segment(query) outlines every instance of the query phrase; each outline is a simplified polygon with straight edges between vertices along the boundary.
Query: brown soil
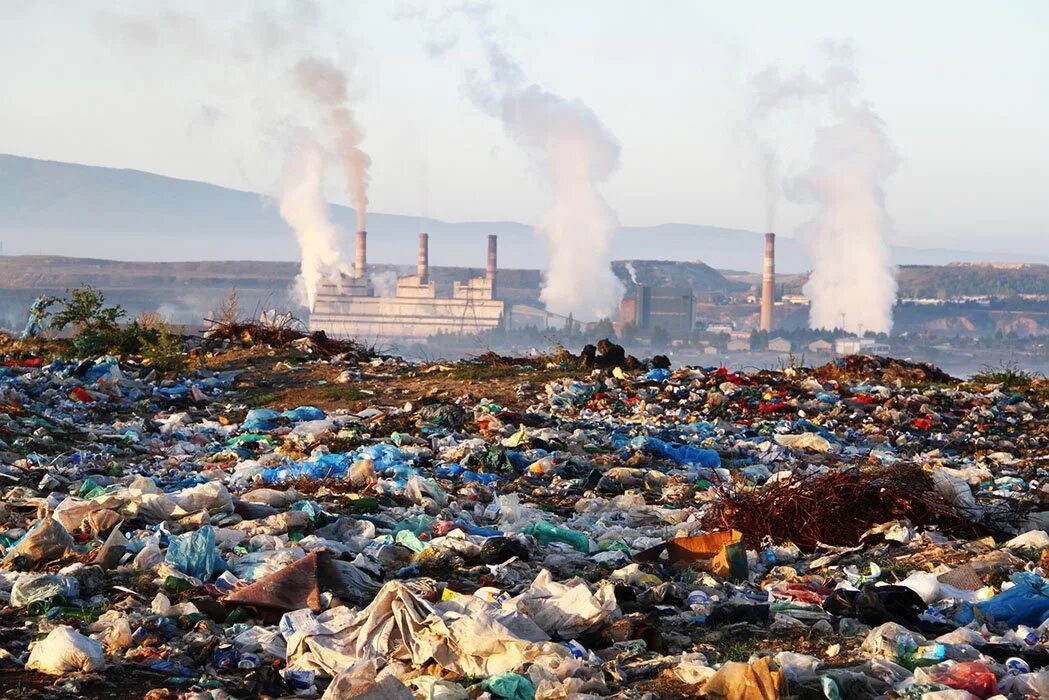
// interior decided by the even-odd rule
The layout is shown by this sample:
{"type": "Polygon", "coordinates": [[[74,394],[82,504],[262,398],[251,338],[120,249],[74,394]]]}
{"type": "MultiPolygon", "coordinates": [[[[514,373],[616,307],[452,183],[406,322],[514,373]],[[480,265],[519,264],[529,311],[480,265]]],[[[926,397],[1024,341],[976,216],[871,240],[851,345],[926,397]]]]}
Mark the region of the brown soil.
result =
{"type": "Polygon", "coordinates": [[[211,370],[244,370],[237,384],[244,401],[250,406],[286,409],[309,404],[325,410],[344,409],[356,412],[368,407],[399,406],[407,402],[417,405],[422,399],[452,401],[459,397],[486,398],[509,410],[521,411],[534,402],[544,383],[564,376],[580,376],[584,371],[576,369],[549,369],[525,365],[511,366],[465,365],[431,365],[421,368],[395,365],[339,364],[312,361],[310,356],[289,351],[270,353],[263,350],[235,349],[205,360],[204,365],[211,370]],[[337,383],[338,375],[347,368],[361,377],[345,383],[337,383]],[[525,382],[536,385],[518,397],[518,388],[525,382]]]}

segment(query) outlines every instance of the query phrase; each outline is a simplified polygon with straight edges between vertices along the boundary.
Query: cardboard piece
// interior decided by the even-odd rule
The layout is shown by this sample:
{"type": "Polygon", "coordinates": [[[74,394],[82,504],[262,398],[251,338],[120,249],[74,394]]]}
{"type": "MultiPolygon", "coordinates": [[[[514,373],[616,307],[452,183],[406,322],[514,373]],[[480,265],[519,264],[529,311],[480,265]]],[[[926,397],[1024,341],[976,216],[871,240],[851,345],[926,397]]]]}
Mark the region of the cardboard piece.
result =
{"type": "Polygon", "coordinates": [[[323,609],[320,602],[319,578],[324,562],[320,561],[317,552],[311,553],[266,577],[231,593],[225,597],[223,602],[257,609],[261,612],[273,612],[278,616],[284,612],[308,608],[317,613],[323,609]]]}
{"type": "Polygon", "coordinates": [[[736,581],[743,581],[747,579],[748,571],[746,553],[741,531],[729,530],[709,533],[697,536],[674,538],[634,555],[634,561],[641,563],[656,563],[665,551],[669,564],[679,568],[698,568],[709,572],[715,576],[736,581]]]}

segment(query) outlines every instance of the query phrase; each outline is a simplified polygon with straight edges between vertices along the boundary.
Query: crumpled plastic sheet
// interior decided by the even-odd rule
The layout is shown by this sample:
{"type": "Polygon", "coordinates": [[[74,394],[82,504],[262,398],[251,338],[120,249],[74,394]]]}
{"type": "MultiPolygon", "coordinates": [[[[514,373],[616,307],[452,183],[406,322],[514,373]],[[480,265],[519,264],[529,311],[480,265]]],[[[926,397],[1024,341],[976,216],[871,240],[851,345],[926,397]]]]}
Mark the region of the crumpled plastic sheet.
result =
{"type": "Polygon", "coordinates": [[[370,605],[353,615],[343,608],[328,611],[318,616],[285,616],[281,625],[287,640],[289,668],[321,671],[334,676],[346,667],[365,659],[377,658],[420,665],[430,660],[453,673],[485,677],[514,671],[542,657],[562,657],[571,655],[565,646],[550,642],[547,634],[528,618],[472,596],[458,596],[436,603],[437,587],[424,578],[409,582],[389,581],[381,588],[370,605]]]}
{"type": "Polygon", "coordinates": [[[528,588],[518,596],[509,600],[507,604],[526,616],[547,633],[566,640],[597,630],[610,621],[618,609],[613,586],[601,586],[595,593],[591,592],[586,583],[580,579],[574,579],[565,583],[554,581],[550,571],[543,569],[528,588]]]}

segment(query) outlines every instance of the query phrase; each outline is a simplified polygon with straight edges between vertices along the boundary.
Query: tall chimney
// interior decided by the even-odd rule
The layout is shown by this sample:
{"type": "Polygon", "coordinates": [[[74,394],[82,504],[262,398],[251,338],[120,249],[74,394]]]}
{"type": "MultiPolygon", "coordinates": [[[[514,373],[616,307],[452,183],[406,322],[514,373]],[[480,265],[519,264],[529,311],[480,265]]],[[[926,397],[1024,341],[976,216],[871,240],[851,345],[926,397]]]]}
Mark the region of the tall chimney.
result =
{"type": "Polygon", "coordinates": [[[486,280],[491,283],[492,296],[495,297],[496,291],[497,255],[497,236],[493,234],[488,235],[487,254],[486,280]]]}
{"type": "Polygon", "coordinates": [[[765,237],[764,260],[762,280],[760,323],[760,330],[768,332],[773,329],[773,314],[775,275],[775,233],[766,233],[765,237]]]}
{"type": "Polygon", "coordinates": [[[357,232],[356,237],[355,262],[355,276],[359,279],[366,279],[366,249],[367,245],[366,240],[367,236],[366,231],[362,230],[357,232]]]}
{"type": "Polygon", "coordinates": [[[429,282],[428,275],[428,233],[420,233],[418,240],[417,275],[419,279],[419,284],[424,285],[429,282]]]}

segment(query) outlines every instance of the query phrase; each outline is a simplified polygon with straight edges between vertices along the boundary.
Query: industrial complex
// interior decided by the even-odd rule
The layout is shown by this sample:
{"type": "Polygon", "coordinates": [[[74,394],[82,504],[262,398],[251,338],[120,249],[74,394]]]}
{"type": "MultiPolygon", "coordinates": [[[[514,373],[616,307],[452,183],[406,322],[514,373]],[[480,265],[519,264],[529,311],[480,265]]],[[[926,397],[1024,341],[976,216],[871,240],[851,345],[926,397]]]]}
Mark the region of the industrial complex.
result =
{"type": "Polygon", "coordinates": [[[357,233],[354,277],[342,276],[327,279],[320,288],[315,306],[310,318],[310,330],[321,330],[333,337],[424,339],[441,333],[470,334],[497,328],[503,323],[505,304],[496,297],[497,257],[497,236],[488,236],[487,263],[485,276],[454,284],[451,297],[438,297],[436,284],[429,279],[428,233],[419,234],[417,275],[398,279],[393,297],[376,295],[367,275],[366,246],[366,231],[357,233]]]}
{"type": "MultiPolygon", "coordinates": [[[[543,308],[537,297],[521,296],[520,290],[504,295],[498,285],[497,235],[488,235],[486,264],[483,276],[471,277],[440,290],[431,276],[429,262],[429,234],[419,233],[416,274],[398,278],[394,287],[380,293],[370,279],[367,258],[367,232],[359,231],[356,235],[354,274],[328,277],[320,286],[309,323],[311,331],[323,331],[332,337],[423,340],[441,334],[468,335],[499,329],[510,330],[564,328],[575,322],[543,308]]],[[[694,288],[686,286],[657,286],[638,283],[636,279],[627,288],[619,307],[619,316],[615,323],[617,333],[628,327],[636,332],[651,333],[657,329],[671,337],[687,337],[697,326],[698,298],[694,288]]],[[[760,300],[758,327],[766,333],[774,328],[775,266],[775,235],[769,232],[766,236],[760,300]]]]}

